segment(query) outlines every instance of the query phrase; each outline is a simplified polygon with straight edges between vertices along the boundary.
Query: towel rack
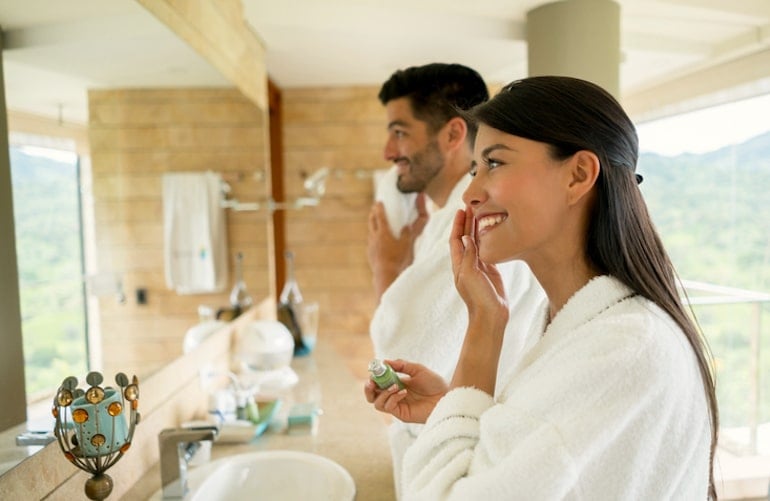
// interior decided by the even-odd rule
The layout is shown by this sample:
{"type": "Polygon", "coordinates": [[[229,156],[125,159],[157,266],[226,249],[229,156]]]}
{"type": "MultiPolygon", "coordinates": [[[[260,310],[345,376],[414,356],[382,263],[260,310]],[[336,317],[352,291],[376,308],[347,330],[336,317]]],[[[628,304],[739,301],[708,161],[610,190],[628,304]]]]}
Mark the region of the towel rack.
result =
{"type": "Polygon", "coordinates": [[[278,210],[297,210],[306,207],[312,207],[317,206],[320,202],[321,197],[325,194],[326,186],[326,181],[331,170],[327,167],[322,167],[305,179],[303,185],[309,196],[300,197],[288,202],[277,202],[271,197],[263,201],[253,202],[242,202],[229,196],[232,190],[228,182],[222,181],[222,200],[219,202],[222,207],[236,211],[253,211],[266,210],[271,213],[278,210]]]}
{"type": "Polygon", "coordinates": [[[297,210],[305,207],[316,206],[320,203],[320,198],[306,197],[300,197],[290,202],[277,202],[273,199],[269,198],[262,202],[241,202],[236,199],[226,199],[221,201],[221,206],[225,208],[238,212],[243,211],[254,211],[265,210],[272,212],[279,210],[297,210]]]}

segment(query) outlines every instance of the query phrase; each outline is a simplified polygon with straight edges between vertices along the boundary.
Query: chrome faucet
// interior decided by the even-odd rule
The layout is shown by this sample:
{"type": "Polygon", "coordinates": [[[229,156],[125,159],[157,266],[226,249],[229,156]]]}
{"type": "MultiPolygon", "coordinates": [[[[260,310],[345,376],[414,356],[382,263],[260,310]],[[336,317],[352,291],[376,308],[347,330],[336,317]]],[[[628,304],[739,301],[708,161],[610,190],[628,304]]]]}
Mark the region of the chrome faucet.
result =
{"type": "Polygon", "coordinates": [[[158,437],[160,452],[160,465],[163,499],[184,498],[188,490],[187,481],[187,473],[188,463],[193,457],[201,445],[200,441],[215,440],[218,432],[218,427],[212,425],[192,428],[170,429],[165,429],[161,431],[158,437]]]}

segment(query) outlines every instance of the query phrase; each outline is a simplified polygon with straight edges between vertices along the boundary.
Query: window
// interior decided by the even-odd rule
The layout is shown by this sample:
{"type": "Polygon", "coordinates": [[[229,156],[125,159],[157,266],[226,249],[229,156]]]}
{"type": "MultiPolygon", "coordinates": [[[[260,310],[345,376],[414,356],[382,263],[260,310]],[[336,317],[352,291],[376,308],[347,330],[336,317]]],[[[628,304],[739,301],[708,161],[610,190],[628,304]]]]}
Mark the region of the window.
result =
{"type": "Polygon", "coordinates": [[[770,390],[770,354],[765,353],[770,337],[770,124],[770,99],[770,95],[643,124],[638,127],[641,152],[638,171],[645,176],[641,187],[656,225],[690,297],[694,311],[712,349],[717,373],[717,392],[721,417],[720,446],[734,454],[770,454],[770,390]]]}
{"type": "Polygon", "coordinates": [[[87,316],[84,286],[84,267],[81,216],[79,157],[61,141],[44,141],[36,137],[11,133],[10,157],[17,255],[27,395],[28,404],[49,396],[59,385],[64,375],[85,373],[87,369],[87,316]]]}

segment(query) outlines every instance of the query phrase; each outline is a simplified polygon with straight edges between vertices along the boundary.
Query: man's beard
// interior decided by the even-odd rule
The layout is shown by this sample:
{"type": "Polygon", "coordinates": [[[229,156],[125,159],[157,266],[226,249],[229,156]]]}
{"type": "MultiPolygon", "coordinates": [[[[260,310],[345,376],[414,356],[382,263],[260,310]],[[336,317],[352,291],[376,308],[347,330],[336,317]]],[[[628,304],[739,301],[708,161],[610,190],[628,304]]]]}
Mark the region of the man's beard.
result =
{"type": "Polygon", "coordinates": [[[411,159],[406,158],[409,165],[408,174],[402,174],[398,176],[397,183],[398,190],[403,193],[411,193],[424,191],[428,184],[441,170],[444,164],[444,158],[439,149],[437,141],[434,139],[426,145],[423,150],[413,155],[411,159]]]}

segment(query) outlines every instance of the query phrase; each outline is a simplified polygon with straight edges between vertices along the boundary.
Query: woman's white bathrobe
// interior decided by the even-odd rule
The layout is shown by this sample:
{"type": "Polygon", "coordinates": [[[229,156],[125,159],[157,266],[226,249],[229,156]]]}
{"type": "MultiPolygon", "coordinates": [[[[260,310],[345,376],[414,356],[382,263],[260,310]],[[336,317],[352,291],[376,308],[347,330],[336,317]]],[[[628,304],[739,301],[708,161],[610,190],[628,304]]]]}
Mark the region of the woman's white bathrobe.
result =
{"type": "MultiPolygon", "coordinates": [[[[462,196],[470,181],[470,176],[465,176],[454,188],[445,206],[431,213],[427,225],[415,245],[413,264],[407,267],[383,294],[370,324],[370,333],[376,358],[400,358],[423,364],[450,381],[454,372],[468,323],[467,308],[455,288],[450,253],[449,238],[456,210],[464,208],[462,196]]],[[[522,261],[498,265],[511,307],[511,320],[503,348],[507,362],[500,365],[499,373],[503,373],[511,368],[517,356],[521,354],[526,337],[519,327],[531,325],[544,294],[528,267],[522,261]]],[[[414,440],[422,425],[409,425],[395,420],[388,431],[398,493],[399,475],[403,453],[414,440]]]]}
{"type": "MultiPolygon", "coordinates": [[[[524,356],[515,374],[500,384],[498,401],[475,388],[458,388],[448,393],[432,412],[425,427],[404,457],[402,495],[408,500],[591,500],[706,500],[709,474],[710,427],[706,399],[695,356],[683,333],[667,314],[649,301],[634,294],[615,278],[604,276],[593,279],[571,298],[546,329],[541,340],[524,356]]],[[[545,321],[545,303],[534,331],[542,334],[545,321]]]]}

